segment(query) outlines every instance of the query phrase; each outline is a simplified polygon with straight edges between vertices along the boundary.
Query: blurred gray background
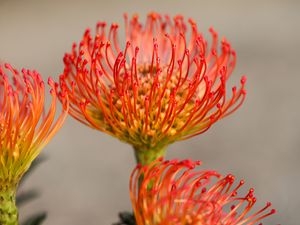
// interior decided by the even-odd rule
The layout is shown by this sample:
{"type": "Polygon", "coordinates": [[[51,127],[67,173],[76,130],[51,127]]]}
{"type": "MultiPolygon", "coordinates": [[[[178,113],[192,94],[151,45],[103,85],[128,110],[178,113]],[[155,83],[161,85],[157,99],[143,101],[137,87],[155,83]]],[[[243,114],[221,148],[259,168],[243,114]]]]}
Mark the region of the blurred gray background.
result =
{"type": "MultiPolygon", "coordinates": [[[[229,83],[233,84],[238,82],[242,73],[248,76],[247,99],[243,107],[230,117],[219,122],[203,135],[171,146],[168,152],[167,158],[186,158],[201,159],[204,163],[203,168],[215,169],[223,173],[233,173],[239,178],[247,180],[246,187],[255,187],[259,205],[264,205],[267,200],[272,202],[278,213],[265,221],[265,224],[277,224],[294,225],[299,224],[300,197],[299,193],[300,185],[299,173],[300,119],[299,90],[300,78],[299,69],[300,33],[299,29],[300,9],[299,1],[254,0],[250,1],[178,1],[174,0],[152,1],[135,0],[85,1],[0,0],[0,59],[11,63],[18,68],[24,67],[37,69],[45,78],[51,75],[56,78],[62,72],[63,66],[62,57],[66,51],[70,51],[72,42],[79,41],[86,27],[93,27],[98,20],[123,24],[123,13],[139,13],[143,21],[147,12],[154,10],[172,15],[180,13],[186,17],[193,17],[205,34],[212,24],[220,35],[226,36],[236,50],[238,58],[237,66],[229,83]]],[[[48,159],[32,176],[26,183],[26,190],[35,187],[42,191],[41,197],[22,208],[21,219],[37,210],[48,210],[48,218],[44,225],[80,225],[84,224],[95,225],[101,224],[107,225],[117,221],[117,212],[124,210],[130,210],[131,206],[128,193],[128,179],[135,162],[131,147],[95,130],[88,128],[69,117],[66,124],[52,141],[44,150],[48,159]]]]}

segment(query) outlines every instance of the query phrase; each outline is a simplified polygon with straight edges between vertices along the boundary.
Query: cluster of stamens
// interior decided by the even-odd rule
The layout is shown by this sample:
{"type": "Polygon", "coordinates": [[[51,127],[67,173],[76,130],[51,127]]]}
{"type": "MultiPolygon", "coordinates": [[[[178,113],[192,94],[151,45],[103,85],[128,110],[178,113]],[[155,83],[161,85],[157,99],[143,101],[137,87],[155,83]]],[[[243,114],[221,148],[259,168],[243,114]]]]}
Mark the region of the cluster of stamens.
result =
{"type": "Polygon", "coordinates": [[[52,97],[51,105],[48,112],[44,111],[45,101],[45,85],[39,73],[24,69],[20,73],[9,64],[4,64],[3,68],[0,64],[0,181],[1,185],[15,183],[17,183],[21,177],[28,168],[34,159],[62,125],[67,115],[68,102],[66,96],[61,94],[60,98],[63,103],[63,112],[55,122],[55,117],[57,98],[54,81],[50,78],[48,82],[51,88],[50,93],[52,97]]]}
{"type": "Polygon", "coordinates": [[[176,16],[173,21],[168,16],[163,17],[158,14],[150,13],[144,26],[139,21],[136,15],[129,21],[125,14],[125,30],[127,42],[123,52],[120,47],[118,40],[118,25],[112,23],[107,36],[105,23],[98,23],[95,36],[91,35],[91,30],[87,29],[79,46],[74,43],[72,52],[65,55],[64,59],[65,67],[64,73],[60,77],[60,86],[68,91],[71,103],[70,115],[87,125],[114,136],[133,145],[137,149],[152,149],[161,148],[177,140],[186,139],[204,132],[211,127],[213,123],[235,111],[243,103],[246,93],[244,88],[246,77],[241,78],[241,87],[233,87],[231,97],[228,97],[226,83],[235,65],[236,59],[235,52],[227,41],[223,39],[219,50],[217,34],[211,27],[212,43],[210,48],[202,34],[198,32],[196,23],[189,19],[189,29],[182,16],[176,16]]]}

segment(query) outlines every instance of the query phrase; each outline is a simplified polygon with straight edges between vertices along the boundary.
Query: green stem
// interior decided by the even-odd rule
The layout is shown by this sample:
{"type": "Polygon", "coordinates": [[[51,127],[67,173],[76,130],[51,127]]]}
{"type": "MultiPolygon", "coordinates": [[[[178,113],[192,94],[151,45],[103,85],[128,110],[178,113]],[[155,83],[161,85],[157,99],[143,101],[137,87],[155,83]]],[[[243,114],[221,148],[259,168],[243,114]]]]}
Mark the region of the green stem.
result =
{"type": "Polygon", "coordinates": [[[0,225],[19,225],[18,218],[18,210],[16,206],[16,186],[12,187],[8,185],[4,185],[0,184],[0,225]]]}
{"type": "Polygon", "coordinates": [[[145,150],[143,149],[139,149],[134,147],[135,155],[137,163],[139,163],[142,165],[147,165],[154,161],[160,157],[164,157],[166,151],[166,147],[159,149],[149,149],[145,150]]]}

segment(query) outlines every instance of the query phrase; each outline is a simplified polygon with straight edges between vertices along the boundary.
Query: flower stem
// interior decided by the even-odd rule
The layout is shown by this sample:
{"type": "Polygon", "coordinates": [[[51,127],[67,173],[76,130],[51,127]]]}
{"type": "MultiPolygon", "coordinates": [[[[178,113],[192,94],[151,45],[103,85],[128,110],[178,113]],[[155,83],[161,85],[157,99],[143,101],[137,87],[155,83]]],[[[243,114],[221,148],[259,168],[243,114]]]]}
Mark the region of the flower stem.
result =
{"type": "Polygon", "coordinates": [[[139,163],[142,165],[147,165],[154,161],[160,157],[164,157],[166,151],[166,147],[159,149],[149,149],[145,150],[143,149],[139,149],[134,147],[135,155],[137,163],[139,163]]]}
{"type": "Polygon", "coordinates": [[[4,185],[0,184],[0,224],[3,225],[19,225],[18,218],[18,210],[16,206],[16,187],[12,187],[7,185],[4,185]]]}

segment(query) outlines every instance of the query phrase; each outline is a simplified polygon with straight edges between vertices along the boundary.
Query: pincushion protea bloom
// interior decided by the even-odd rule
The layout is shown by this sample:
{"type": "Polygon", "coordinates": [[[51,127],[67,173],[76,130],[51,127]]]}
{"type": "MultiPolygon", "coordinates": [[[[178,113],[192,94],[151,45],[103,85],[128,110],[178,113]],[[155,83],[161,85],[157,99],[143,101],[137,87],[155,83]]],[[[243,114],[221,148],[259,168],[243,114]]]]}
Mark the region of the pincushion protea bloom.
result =
{"type": "Polygon", "coordinates": [[[44,83],[40,75],[35,71],[23,69],[21,74],[9,64],[4,64],[4,69],[0,64],[0,224],[5,225],[13,225],[18,224],[18,213],[15,204],[15,197],[17,185],[22,177],[29,167],[31,163],[37,156],[41,150],[61,127],[67,115],[68,103],[66,95],[59,96],[63,103],[63,111],[55,122],[57,98],[55,88],[55,84],[50,78],[48,82],[51,88],[50,93],[52,97],[51,105],[48,112],[44,112],[45,90],[44,83]]]}
{"type": "Polygon", "coordinates": [[[71,105],[69,113],[82,123],[116,137],[134,147],[138,161],[146,164],[163,154],[166,146],[178,140],[183,140],[205,132],[217,121],[231,114],[243,103],[246,93],[244,89],[246,78],[242,76],[240,88],[233,87],[230,98],[227,93],[227,80],[235,67],[236,55],[234,51],[226,40],[222,39],[220,48],[217,34],[211,27],[212,42],[210,46],[198,30],[195,22],[190,19],[187,25],[182,16],[176,16],[173,21],[167,16],[151,13],[147,18],[145,25],[140,24],[137,16],[133,16],[130,22],[125,14],[125,21],[126,47],[122,51],[118,39],[118,24],[112,24],[107,35],[106,31],[106,23],[97,23],[96,34],[92,35],[88,28],[85,33],[78,47],[75,43],[71,52],[66,54],[64,58],[65,69],[60,78],[60,86],[69,93],[71,105]]]}
{"type": "Polygon", "coordinates": [[[157,160],[147,166],[143,166],[138,165],[132,173],[130,181],[130,190],[131,198],[137,225],[180,225],[184,224],[203,225],[253,225],[270,215],[275,213],[274,209],[268,210],[272,203],[268,203],[263,207],[257,211],[251,213],[251,209],[256,204],[256,199],[253,194],[254,190],[250,189],[248,193],[244,196],[239,196],[237,192],[244,183],[243,179],[238,185],[234,185],[235,176],[229,175],[223,177],[215,171],[194,169],[201,163],[188,160],[180,161],[175,160],[171,161],[163,161],[157,160]],[[216,181],[211,180],[216,179],[216,181]]]}

